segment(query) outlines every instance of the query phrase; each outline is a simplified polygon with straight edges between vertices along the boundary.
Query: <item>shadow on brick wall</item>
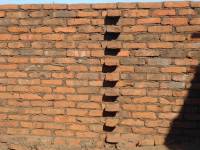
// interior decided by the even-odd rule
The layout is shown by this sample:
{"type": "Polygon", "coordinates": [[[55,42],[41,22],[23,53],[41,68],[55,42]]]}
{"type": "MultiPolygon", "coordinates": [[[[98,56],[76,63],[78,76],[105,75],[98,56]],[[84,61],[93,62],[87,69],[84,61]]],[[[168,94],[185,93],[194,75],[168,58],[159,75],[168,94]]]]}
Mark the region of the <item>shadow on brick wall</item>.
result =
{"type": "Polygon", "coordinates": [[[192,79],[188,94],[186,98],[179,114],[177,118],[172,121],[171,125],[170,130],[165,140],[165,145],[171,150],[199,150],[200,148],[200,66],[198,66],[190,70],[195,73],[194,74],[194,78],[192,79]]]}

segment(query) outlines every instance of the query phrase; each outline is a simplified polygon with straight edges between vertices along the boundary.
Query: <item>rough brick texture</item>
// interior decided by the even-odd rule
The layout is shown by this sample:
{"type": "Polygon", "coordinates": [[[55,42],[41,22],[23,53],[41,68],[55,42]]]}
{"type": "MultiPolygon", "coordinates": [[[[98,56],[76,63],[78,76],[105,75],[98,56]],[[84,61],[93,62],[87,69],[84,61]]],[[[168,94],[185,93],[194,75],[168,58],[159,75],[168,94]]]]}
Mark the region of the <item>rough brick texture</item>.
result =
{"type": "Polygon", "coordinates": [[[40,150],[51,149],[55,150],[78,149],[124,149],[128,150],[138,146],[157,145],[164,145],[173,124],[174,119],[180,118],[180,113],[186,110],[185,123],[176,122],[177,135],[184,130],[193,138],[194,132],[199,132],[199,116],[193,114],[192,108],[198,105],[200,96],[185,103],[188,94],[199,91],[199,80],[194,80],[197,67],[200,59],[200,2],[164,2],[162,3],[123,3],[101,4],[71,4],[19,5],[0,5],[0,149],[27,150],[40,150]],[[182,106],[187,108],[182,110],[182,106]]]}

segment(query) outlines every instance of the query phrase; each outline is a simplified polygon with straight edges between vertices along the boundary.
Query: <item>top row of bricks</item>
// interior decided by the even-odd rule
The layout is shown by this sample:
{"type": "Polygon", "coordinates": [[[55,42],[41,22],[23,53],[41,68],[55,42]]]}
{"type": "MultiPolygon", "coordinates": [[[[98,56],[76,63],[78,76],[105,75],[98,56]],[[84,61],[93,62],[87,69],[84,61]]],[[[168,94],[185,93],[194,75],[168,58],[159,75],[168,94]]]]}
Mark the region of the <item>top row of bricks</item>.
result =
{"type": "Polygon", "coordinates": [[[120,8],[118,9],[129,8],[175,8],[194,7],[200,7],[200,2],[194,2],[185,1],[181,2],[162,2],[158,3],[154,2],[148,3],[108,3],[90,4],[34,4],[16,5],[0,5],[0,10],[20,9],[28,10],[31,9],[66,9],[70,10],[79,9],[115,9],[120,8]]]}

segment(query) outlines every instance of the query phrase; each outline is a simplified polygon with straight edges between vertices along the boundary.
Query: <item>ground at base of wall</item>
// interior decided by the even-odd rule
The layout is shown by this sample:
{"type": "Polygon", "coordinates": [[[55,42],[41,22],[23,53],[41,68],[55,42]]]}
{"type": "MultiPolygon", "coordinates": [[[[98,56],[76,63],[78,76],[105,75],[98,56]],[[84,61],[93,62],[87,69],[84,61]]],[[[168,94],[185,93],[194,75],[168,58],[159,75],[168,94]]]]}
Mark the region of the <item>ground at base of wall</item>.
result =
{"type": "MultiPolygon", "coordinates": [[[[16,144],[11,144],[1,143],[0,146],[0,150],[72,150],[72,148],[67,148],[64,146],[48,146],[46,145],[37,147],[32,147],[24,146],[16,144]]],[[[134,148],[126,149],[127,150],[198,150],[200,149],[200,145],[176,145],[170,146],[170,148],[166,146],[160,145],[162,146],[147,146],[134,148]]],[[[103,149],[101,148],[91,148],[93,149],[87,148],[73,148],[73,150],[112,150],[108,148],[103,149]]],[[[120,148],[115,148],[117,149],[111,149],[114,150],[124,150],[120,148]]]]}

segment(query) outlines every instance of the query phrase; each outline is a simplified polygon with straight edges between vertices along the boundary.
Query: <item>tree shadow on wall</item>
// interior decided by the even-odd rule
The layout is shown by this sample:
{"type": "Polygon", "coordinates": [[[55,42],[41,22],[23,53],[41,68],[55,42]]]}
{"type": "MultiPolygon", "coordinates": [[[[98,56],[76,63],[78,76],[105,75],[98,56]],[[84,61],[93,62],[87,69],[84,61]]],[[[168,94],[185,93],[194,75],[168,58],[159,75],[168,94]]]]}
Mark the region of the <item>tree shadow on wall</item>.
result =
{"type": "Polygon", "coordinates": [[[170,130],[168,134],[165,139],[165,145],[171,150],[200,150],[200,66],[197,66],[193,69],[194,73],[194,77],[191,82],[191,86],[190,86],[188,95],[185,99],[184,103],[178,117],[172,121],[171,125],[170,130]]]}

